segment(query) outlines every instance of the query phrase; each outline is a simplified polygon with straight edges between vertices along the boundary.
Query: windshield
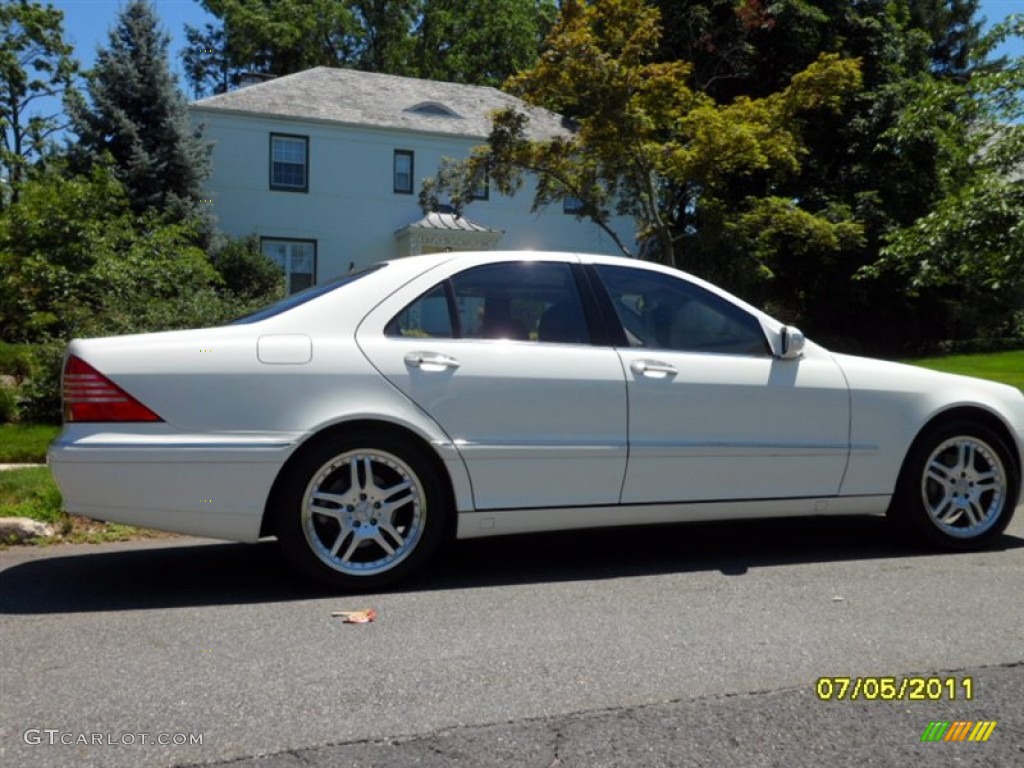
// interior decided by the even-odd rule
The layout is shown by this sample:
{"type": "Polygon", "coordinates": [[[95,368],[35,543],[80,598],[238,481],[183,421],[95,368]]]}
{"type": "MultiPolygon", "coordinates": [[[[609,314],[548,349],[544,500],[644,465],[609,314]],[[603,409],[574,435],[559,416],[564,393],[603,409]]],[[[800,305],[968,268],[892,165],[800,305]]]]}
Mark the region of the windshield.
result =
{"type": "Polygon", "coordinates": [[[311,300],[349,284],[385,266],[385,264],[376,264],[349,272],[303,290],[266,307],[232,321],[230,325],[254,323],[277,315],[292,309],[311,300]]]}

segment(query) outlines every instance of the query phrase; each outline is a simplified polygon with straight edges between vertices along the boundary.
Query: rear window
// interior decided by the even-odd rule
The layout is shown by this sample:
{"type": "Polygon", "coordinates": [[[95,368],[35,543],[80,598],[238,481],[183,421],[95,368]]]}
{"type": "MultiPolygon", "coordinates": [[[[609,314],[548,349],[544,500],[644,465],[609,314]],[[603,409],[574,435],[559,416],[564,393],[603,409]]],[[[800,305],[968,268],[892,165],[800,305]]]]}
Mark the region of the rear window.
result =
{"type": "Polygon", "coordinates": [[[298,292],[262,309],[232,321],[229,325],[248,324],[258,322],[288,311],[298,306],[358,280],[363,277],[382,268],[386,264],[376,264],[349,272],[298,292]]]}

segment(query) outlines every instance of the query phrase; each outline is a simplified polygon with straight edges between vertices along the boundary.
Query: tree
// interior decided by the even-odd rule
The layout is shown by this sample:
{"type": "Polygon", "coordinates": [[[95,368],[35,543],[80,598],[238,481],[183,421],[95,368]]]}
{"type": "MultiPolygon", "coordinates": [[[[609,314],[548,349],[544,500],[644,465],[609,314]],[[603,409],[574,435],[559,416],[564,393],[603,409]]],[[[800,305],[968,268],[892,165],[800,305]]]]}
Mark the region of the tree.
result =
{"type": "Polygon", "coordinates": [[[215,318],[219,307],[213,287],[219,279],[202,251],[195,246],[194,222],[168,219],[152,211],[139,216],[132,212],[129,196],[111,168],[97,163],[87,176],[67,176],[57,167],[24,184],[22,198],[0,217],[0,321],[4,341],[38,342],[51,338],[67,340],[74,335],[101,335],[139,330],[151,330],[215,318]]]}
{"type": "Polygon", "coordinates": [[[186,216],[199,210],[203,182],[208,173],[208,151],[190,124],[186,102],[177,88],[168,66],[167,53],[169,37],[159,29],[157,17],[147,0],[131,0],[120,13],[107,47],[99,49],[95,67],[89,74],[87,88],[91,105],[78,97],[69,104],[74,128],[79,138],[73,153],[80,167],[94,166],[108,153],[114,159],[116,177],[126,186],[135,212],[154,209],[186,216]]]}
{"type": "Polygon", "coordinates": [[[488,3],[466,3],[459,0],[424,0],[419,24],[414,33],[416,75],[424,78],[481,85],[499,86],[512,75],[532,65],[536,60],[541,44],[552,25],[556,11],[554,0],[494,0],[488,3]]]}
{"type": "Polygon", "coordinates": [[[981,42],[982,23],[977,19],[980,0],[909,0],[911,24],[926,33],[931,41],[929,52],[934,73],[944,77],[961,76],[974,64],[978,63],[975,53],[981,42]]]}
{"type": "MultiPolygon", "coordinates": [[[[659,11],[640,0],[611,0],[597,4],[566,1],[536,66],[512,78],[507,85],[531,104],[557,111],[574,121],[575,131],[551,140],[533,140],[527,137],[528,115],[513,109],[496,114],[488,143],[465,162],[446,164],[436,178],[426,183],[420,200],[425,208],[435,207],[447,193],[457,213],[471,198],[469,191],[485,172],[501,194],[515,194],[529,174],[537,177],[534,210],[571,197],[581,202],[578,215],[602,227],[626,254],[629,239],[611,229],[612,213],[631,215],[636,222],[641,256],[693,269],[712,277],[735,273],[736,264],[692,264],[690,252],[679,247],[690,231],[723,217],[722,197],[734,180],[756,180],[745,200],[744,213],[756,216],[785,208],[792,229],[834,230],[834,217],[817,215],[793,199],[784,205],[773,193],[776,183],[799,170],[803,147],[800,130],[804,116],[815,109],[836,109],[860,81],[857,62],[825,55],[794,76],[785,88],[761,98],[741,97],[723,105],[691,87],[692,65],[684,61],[653,62],[660,43],[659,11]]],[[[749,262],[742,270],[755,272],[759,265],[749,262]]],[[[846,236],[837,230],[833,239],[837,243],[846,236]]]]}
{"type": "Polygon", "coordinates": [[[196,96],[224,92],[250,74],[279,76],[293,73],[317,66],[342,66],[354,63],[359,49],[360,25],[347,0],[201,0],[203,7],[222,22],[219,28],[207,24],[204,32],[186,25],[186,32],[190,45],[183,56],[187,77],[196,96]]]}
{"type": "Polygon", "coordinates": [[[412,73],[412,41],[411,32],[415,18],[419,12],[420,0],[351,0],[352,9],[359,24],[358,47],[355,64],[360,69],[373,72],[407,75],[412,73]]]}
{"type": "MultiPolygon", "coordinates": [[[[661,0],[668,34],[662,39],[661,59],[689,58],[694,64],[693,86],[725,105],[742,96],[759,97],[775,92],[825,51],[860,61],[863,85],[835,110],[820,110],[805,116],[802,135],[806,149],[799,171],[775,185],[779,198],[800,200],[802,207],[827,217],[849,217],[861,226],[860,238],[818,239],[813,231],[782,238],[783,222],[772,216],[762,228],[747,216],[742,226],[694,228],[686,243],[699,261],[754,251],[775,277],[743,289],[836,348],[864,349],[862,345],[897,339],[891,327],[905,329],[899,342],[917,350],[929,343],[929,335],[945,333],[946,310],[926,295],[910,296],[905,281],[893,271],[873,273],[872,279],[855,279],[865,266],[875,262],[891,231],[907,227],[930,211],[941,195],[939,148],[933,131],[903,132],[897,142],[891,130],[916,100],[922,84],[940,80],[961,80],[971,69],[982,66],[981,41],[974,37],[973,2],[954,0],[850,3],[846,0],[792,0],[782,3],[759,0],[661,0]],[[976,54],[965,65],[954,49],[976,54]]],[[[734,220],[746,205],[751,180],[734,179],[722,197],[723,217],[734,220]]],[[[874,351],[892,353],[907,351],[875,346],[874,351]]]]}
{"type": "MultiPolygon", "coordinates": [[[[922,81],[915,99],[888,134],[897,147],[925,134],[937,145],[938,194],[929,211],[908,225],[889,232],[879,260],[862,272],[870,276],[895,272],[903,277],[913,293],[930,291],[960,304],[961,324],[992,332],[1020,332],[1024,324],[1024,179],[1024,56],[1017,56],[998,68],[973,66],[962,79],[922,81]],[[1020,327],[1010,329],[1015,309],[1020,327]]],[[[1012,17],[996,27],[978,48],[981,56],[1010,34],[1024,35],[1024,19],[1012,17]]]]}
{"type": "Polygon", "coordinates": [[[183,57],[187,78],[196,96],[223,92],[238,85],[246,76],[281,76],[317,66],[351,67],[375,72],[495,86],[536,59],[538,48],[554,18],[556,0],[495,0],[489,3],[469,3],[447,0],[200,0],[205,8],[220,20],[220,24],[185,28],[190,44],[183,57]]]}
{"type": "Polygon", "coordinates": [[[0,128],[3,134],[0,149],[0,209],[8,197],[5,187],[9,183],[12,200],[17,200],[20,185],[26,177],[26,171],[33,159],[42,155],[52,135],[64,127],[60,113],[41,114],[36,106],[43,98],[60,98],[71,85],[78,64],[72,57],[72,47],[63,40],[62,11],[27,0],[3,0],[0,4],[0,128]]]}

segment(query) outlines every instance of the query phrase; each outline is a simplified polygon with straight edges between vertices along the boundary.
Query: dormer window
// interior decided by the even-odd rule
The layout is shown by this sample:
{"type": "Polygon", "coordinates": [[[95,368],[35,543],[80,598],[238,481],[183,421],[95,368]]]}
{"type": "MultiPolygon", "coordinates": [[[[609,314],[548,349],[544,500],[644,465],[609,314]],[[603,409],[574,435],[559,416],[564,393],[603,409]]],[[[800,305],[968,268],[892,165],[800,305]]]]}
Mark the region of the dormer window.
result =
{"type": "Polygon", "coordinates": [[[461,116],[453,110],[440,102],[430,101],[425,101],[408,108],[405,111],[414,113],[425,116],[455,118],[461,118],[461,116]]]}

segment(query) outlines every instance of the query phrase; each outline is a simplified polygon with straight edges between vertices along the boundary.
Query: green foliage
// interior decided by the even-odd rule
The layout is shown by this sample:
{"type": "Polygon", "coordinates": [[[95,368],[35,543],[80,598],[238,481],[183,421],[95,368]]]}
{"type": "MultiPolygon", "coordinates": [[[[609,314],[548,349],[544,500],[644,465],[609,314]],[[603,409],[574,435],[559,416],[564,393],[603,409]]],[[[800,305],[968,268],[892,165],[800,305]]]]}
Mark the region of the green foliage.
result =
{"type": "Polygon", "coordinates": [[[28,424],[5,424],[0,426],[0,463],[46,463],[46,452],[49,445],[59,434],[61,427],[56,425],[28,424]]]}
{"type": "Polygon", "coordinates": [[[539,49],[555,18],[556,4],[551,0],[493,0],[487,3],[467,3],[462,0],[424,0],[419,24],[414,33],[414,72],[417,76],[438,80],[484,85],[499,86],[509,77],[533,64],[537,57],[539,49]]]}
{"type": "Polygon", "coordinates": [[[958,75],[967,71],[976,63],[974,54],[981,43],[981,24],[976,17],[980,4],[979,0],[909,0],[910,14],[913,26],[924,31],[930,39],[929,53],[934,71],[943,76],[958,75]]]}
{"type": "MultiPolygon", "coordinates": [[[[70,85],[77,70],[77,63],[72,57],[72,48],[64,41],[62,28],[63,14],[50,6],[24,0],[4,0],[0,5],[0,177],[11,185],[11,199],[17,199],[19,185],[26,178],[31,163],[43,155],[53,133],[64,127],[60,114],[46,114],[39,111],[40,100],[49,97],[60,97],[70,85]]],[[[0,210],[7,204],[9,190],[0,187],[0,210]]]]}
{"type": "MultiPolygon", "coordinates": [[[[510,195],[522,187],[527,172],[538,176],[534,210],[572,196],[583,203],[579,214],[602,227],[627,254],[629,239],[611,229],[612,214],[631,215],[637,224],[636,238],[644,256],[693,268],[687,253],[676,248],[691,219],[733,213],[722,205],[722,195],[735,184],[755,176],[763,180],[761,194],[749,194],[742,215],[758,216],[759,200],[774,184],[798,171],[805,148],[800,134],[804,115],[813,110],[836,110],[860,82],[858,62],[825,54],[794,75],[786,87],[760,98],[741,96],[724,105],[689,85],[693,67],[685,61],[654,62],[661,35],[658,10],[639,0],[611,0],[598,4],[566,2],[536,65],[509,80],[508,87],[529,102],[571,117],[577,130],[555,139],[537,140],[528,137],[529,116],[511,109],[496,114],[488,145],[462,164],[449,163],[424,187],[420,200],[424,208],[436,207],[446,193],[457,212],[471,199],[466,187],[486,171],[499,192],[510,195]]],[[[819,217],[816,232],[835,226],[829,217],[819,217]]],[[[805,209],[801,222],[818,215],[805,209]]],[[[737,232],[746,231],[741,222],[733,222],[737,232]]],[[[835,232],[833,240],[845,239],[846,233],[835,232]]]]}
{"type": "Polygon", "coordinates": [[[41,522],[58,523],[62,520],[62,496],[47,467],[12,470],[0,472],[0,517],[27,517],[41,522]]]}
{"type": "Polygon", "coordinates": [[[234,297],[245,305],[240,307],[239,315],[284,297],[286,290],[285,276],[282,268],[262,253],[258,236],[249,236],[242,238],[224,238],[222,242],[215,244],[211,257],[211,262],[223,281],[223,292],[234,297]]]}
{"type": "Polygon", "coordinates": [[[906,274],[913,288],[954,285],[984,293],[1008,290],[1020,296],[1024,305],[1024,181],[1011,181],[999,175],[980,174],[940,200],[932,211],[909,227],[894,232],[874,269],[892,267],[906,274]]]}
{"type": "Polygon", "coordinates": [[[126,193],[109,168],[97,164],[89,176],[65,176],[54,170],[24,184],[21,199],[0,216],[0,326],[4,342],[35,342],[31,378],[20,387],[21,419],[39,421],[58,421],[60,368],[67,341],[76,336],[97,336],[218,325],[281,296],[283,280],[279,270],[258,253],[252,240],[225,243],[216,252],[217,263],[228,278],[222,277],[203,250],[195,245],[201,223],[191,219],[169,219],[153,211],[138,216],[131,210],[126,193]]]}
{"type": "Polygon", "coordinates": [[[10,376],[19,381],[29,377],[32,372],[32,350],[30,345],[20,344],[12,344],[0,342],[0,375],[10,376]]]}
{"type": "Polygon", "coordinates": [[[196,97],[224,92],[238,85],[247,75],[281,76],[317,66],[351,67],[376,72],[496,86],[519,69],[532,63],[555,14],[555,0],[497,0],[487,3],[469,3],[453,0],[200,0],[204,6],[220,23],[186,28],[189,46],[183,55],[186,77],[196,97]]]}
{"type": "Polygon", "coordinates": [[[18,414],[17,401],[17,390],[7,386],[2,382],[0,382],[0,424],[4,424],[16,420],[18,414]]]}
{"type": "Polygon", "coordinates": [[[32,346],[33,374],[19,389],[18,406],[18,420],[23,423],[40,424],[59,424],[61,420],[61,373],[67,342],[50,340],[32,346]]]}
{"type": "MultiPolygon", "coordinates": [[[[788,272],[792,262],[817,258],[822,254],[836,253],[862,245],[863,225],[851,217],[850,211],[838,207],[828,210],[822,215],[814,215],[802,209],[791,200],[777,197],[766,197],[750,201],[749,208],[727,224],[726,229],[749,248],[749,253],[767,273],[767,277],[774,277],[776,267],[788,272]],[[786,259],[780,262],[778,254],[786,254],[786,259]]],[[[794,281],[797,275],[789,275],[794,281]]]]}
{"type": "MultiPolygon", "coordinates": [[[[18,403],[19,392],[26,379],[30,377],[33,371],[32,356],[32,350],[30,346],[21,344],[17,345],[0,342],[0,424],[17,420],[19,414],[18,403]]],[[[1,456],[6,452],[6,445],[0,443],[0,462],[4,461],[1,456]]]]}
{"type": "Polygon", "coordinates": [[[204,8],[221,21],[220,27],[207,24],[204,31],[186,25],[186,32],[190,45],[183,55],[186,74],[196,96],[223,92],[240,83],[244,74],[285,75],[321,65],[338,66],[353,59],[356,46],[358,24],[349,4],[340,0],[200,0],[204,8]]]}
{"type": "Polygon", "coordinates": [[[24,185],[22,198],[0,220],[0,320],[5,341],[23,341],[114,333],[212,321],[218,316],[215,286],[219,279],[196,242],[196,223],[170,223],[153,213],[138,218],[130,209],[125,192],[107,167],[95,166],[91,176],[66,178],[55,171],[24,185]]]}
{"type": "Polygon", "coordinates": [[[116,177],[127,189],[133,210],[138,213],[154,208],[169,216],[192,217],[198,214],[203,182],[208,174],[207,148],[190,126],[186,102],[177,88],[167,60],[169,36],[160,30],[157,17],[148,0],[131,0],[120,13],[107,47],[99,49],[95,66],[88,76],[89,106],[80,96],[70,98],[68,105],[79,141],[73,153],[78,168],[88,169],[112,156],[116,177]]]}
{"type": "MultiPolygon", "coordinates": [[[[1012,310],[1024,305],[1024,155],[1024,57],[1018,57],[997,68],[976,68],[960,80],[933,80],[920,83],[914,99],[887,135],[898,147],[924,134],[937,146],[937,194],[931,209],[909,224],[889,232],[878,260],[861,271],[868,278],[886,273],[899,275],[913,292],[936,292],[961,303],[961,315],[990,332],[995,326],[1012,333],[1012,310]]],[[[1024,18],[1016,17],[997,27],[986,45],[991,45],[1009,34],[1024,34],[1024,18]]]]}

